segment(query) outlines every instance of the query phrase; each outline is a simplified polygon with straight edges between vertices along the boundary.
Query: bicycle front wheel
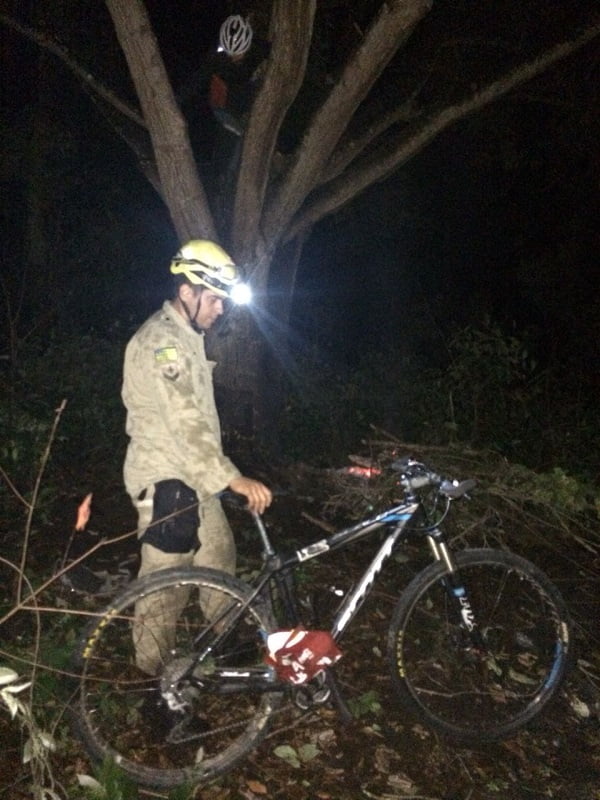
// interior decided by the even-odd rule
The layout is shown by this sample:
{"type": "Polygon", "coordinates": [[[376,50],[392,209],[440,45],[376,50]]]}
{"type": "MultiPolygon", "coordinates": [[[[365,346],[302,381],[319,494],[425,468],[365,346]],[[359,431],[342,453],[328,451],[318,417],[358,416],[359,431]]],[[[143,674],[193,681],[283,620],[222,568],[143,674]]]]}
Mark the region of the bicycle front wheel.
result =
{"type": "Polygon", "coordinates": [[[405,706],[427,725],[464,744],[474,744],[506,737],[538,715],[556,694],[565,675],[570,659],[571,626],[565,605],[558,591],[543,572],[529,561],[510,553],[486,549],[460,551],[455,557],[459,584],[464,587],[470,608],[463,606],[449,585],[447,568],[441,563],[433,564],[416,576],[406,589],[394,611],[388,635],[388,654],[394,688],[405,706]],[[474,623],[476,634],[469,632],[474,623]]]}
{"type": "Polygon", "coordinates": [[[196,785],[232,769],[264,736],[271,716],[280,701],[282,693],[269,689],[268,670],[263,662],[263,636],[275,627],[268,607],[256,600],[243,612],[220,649],[212,651],[191,671],[190,666],[198,649],[205,652],[213,637],[231,626],[230,618],[250,596],[246,584],[213,570],[197,568],[171,568],[138,579],[88,626],[78,649],[76,662],[79,676],[79,692],[75,715],[76,730],[95,760],[112,759],[138,784],[159,789],[185,784],[196,785]],[[169,685],[178,687],[171,696],[164,691],[169,685]]]}

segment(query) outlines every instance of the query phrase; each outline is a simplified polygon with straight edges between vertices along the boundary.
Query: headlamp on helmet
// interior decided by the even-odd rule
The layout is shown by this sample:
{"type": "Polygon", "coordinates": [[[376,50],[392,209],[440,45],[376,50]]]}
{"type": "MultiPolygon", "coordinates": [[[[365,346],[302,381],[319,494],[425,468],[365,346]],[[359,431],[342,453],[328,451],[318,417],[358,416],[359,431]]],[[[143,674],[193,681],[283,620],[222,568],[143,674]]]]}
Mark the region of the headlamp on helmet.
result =
{"type": "Polygon", "coordinates": [[[192,285],[197,286],[202,286],[209,289],[222,298],[230,298],[235,304],[242,304],[250,302],[251,296],[250,288],[244,283],[241,271],[233,262],[229,255],[216,243],[206,240],[197,239],[189,242],[178,251],[171,262],[170,271],[173,275],[180,275],[192,285]]]}
{"type": "Polygon", "coordinates": [[[233,303],[237,305],[246,305],[252,302],[252,292],[250,286],[246,283],[240,282],[232,287],[229,296],[233,303]]]}

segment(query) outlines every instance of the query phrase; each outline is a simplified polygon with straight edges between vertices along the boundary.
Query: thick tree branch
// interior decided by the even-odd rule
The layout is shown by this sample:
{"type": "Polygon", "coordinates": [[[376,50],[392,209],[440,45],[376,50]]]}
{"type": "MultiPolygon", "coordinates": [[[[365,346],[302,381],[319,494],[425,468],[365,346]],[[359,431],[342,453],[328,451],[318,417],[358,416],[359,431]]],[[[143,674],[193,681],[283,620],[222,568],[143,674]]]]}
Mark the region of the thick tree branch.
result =
{"type": "Polygon", "coordinates": [[[568,56],[585,45],[600,34],[600,21],[583,30],[582,34],[573,40],[559,44],[529,63],[521,65],[459,103],[445,108],[432,115],[426,120],[412,126],[393,142],[379,148],[367,156],[355,162],[354,166],[316,193],[304,210],[300,212],[286,231],[285,239],[290,240],[307,227],[343,206],[370,185],[387,177],[419,152],[444,130],[457,121],[477,111],[522,84],[536,77],[558,61],[568,56]]]}
{"type": "Polygon", "coordinates": [[[169,211],[181,242],[198,235],[216,239],[216,232],[206,196],[198,175],[185,121],[178,107],[142,0],[106,0],[106,5],[113,20],[118,38],[126,58],[130,71],[150,133],[164,199],[169,211]]]}
{"type": "Polygon", "coordinates": [[[0,12],[0,22],[1,22],[35,43],[42,49],[56,56],[81,82],[84,90],[97,107],[110,126],[134,153],[141,171],[158,194],[162,197],[162,190],[156,166],[153,160],[151,144],[145,120],[139,112],[128,105],[92,75],[79,63],[69,55],[68,51],[45,33],[36,30],[0,12]]]}
{"type": "Polygon", "coordinates": [[[412,97],[399,107],[377,119],[362,129],[360,135],[344,137],[339,147],[333,154],[322,176],[321,183],[326,184],[338,176],[356,159],[365,151],[367,147],[393,125],[402,122],[406,123],[420,116],[420,112],[416,110],[412,97]]]}
{"type": "Polygon", "coordinates": [[[273,46],[263,84],[253,107],[245,140],[235,199],[233,233],[233,249],[236,255],[243,253],[248,244],[257,240],[265,193],[278,133],[286,113],[295,98],[304,78],[311,39],[316,0],[299,0],[293,6],[285,0],[275,0],[272,19],[273,46]]]}
{"type": "Polygon", "coordinates": [[[147,127],[145,121],[139,112],[132,108],[119,98],[114,93],[95,78],[73,58],[69,54],[67,50],[46,34],[31,28],[3,13],[0,13],[0,22],[6,25],[37,44],[40,47],[56,56],[84,85],[87,91],[99,97],[126,117],[145,129],[147,127]]]}
{"type": "Polygon", "coordinates": [[[267,238],[277,239],[319,180],[320,174],[345,130],[352,116],[400,45],[408,38],[418,23],[431,8],[432,0],[397,0],[383,4],[377,17],[369,29],[363,41],[346,65],[339,81],[335,84],[328,97],[316,114],[306,135],[294,162],[273,201],[266,210],[264,227],[267,238]]]}

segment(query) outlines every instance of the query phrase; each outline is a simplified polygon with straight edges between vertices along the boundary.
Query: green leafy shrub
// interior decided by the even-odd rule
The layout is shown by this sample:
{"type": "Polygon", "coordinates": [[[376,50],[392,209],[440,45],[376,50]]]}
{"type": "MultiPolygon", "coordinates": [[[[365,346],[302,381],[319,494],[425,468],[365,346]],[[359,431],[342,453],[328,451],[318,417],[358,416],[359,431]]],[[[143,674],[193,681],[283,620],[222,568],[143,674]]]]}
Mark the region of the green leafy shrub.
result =
{"type": "Polygon", "coordinates": [[[366,364],[351,372],[343,374],[317,360],[313,361],[305,360],[299,366],[299,373],[294,382],[289,381],[287,396],[283,411],[278,421],[278,441],[283,454],[292,460],[304,460],[329,464],[345,460],[348,452],[357,446],[360,441],[369,431],[369,425],[373,420],[381,418],[384,408],[383,403],[390,393],[390,386],[384,389],[385,373],[373,364],[366,364]]]}
{"type": "Polygon", "coordinates": [[[365,438],[373,438],[372,426],[385,429],[404,441],[444,446],[450,444],[490,449],[533,468],[550,469],[563,463],[570,473],[588,478],[597,475],[600,446],[600,412],[591,383],[557,363],[546,363],[542,369],[525,334],[508,333],[486,320],[480,326],[470,326],[456,333],[449,344],[447,364],[433,366],[416,357],[409,359],[399,349],[369,356],[351,371],[342,372],[315,359],[300,362],[295,380],[288,383],[287,402],[278,422],[279,445],[287,458],[338,464],[365,438]]]}
{"type": "MultiPolygon", "coordinates": [[[[45,513],[53,498],[63,497],[67,488],[74,488],[78,477],[86,470],[95,471],[97,481],[113,482],[121,467],[125,448],[124,413],[120,398],[121,368],[123,344],[93,336],[60,335],[56,332],[47,342],[31,344],[22,348],[18,368],[13,371],[13,380],[3,384],[0,393],[0,423],[5,434],[0,443],[0,464],[18,491],[27,497],[25,487],[30,487],[36,474],[57,406],[65,399],[67,403],[54,444],[46,475],[42,494],[37,503],[38,518],[45,513]]],[[[7,486],[2,482],[0,492],[9,493],[7,486]]]]}

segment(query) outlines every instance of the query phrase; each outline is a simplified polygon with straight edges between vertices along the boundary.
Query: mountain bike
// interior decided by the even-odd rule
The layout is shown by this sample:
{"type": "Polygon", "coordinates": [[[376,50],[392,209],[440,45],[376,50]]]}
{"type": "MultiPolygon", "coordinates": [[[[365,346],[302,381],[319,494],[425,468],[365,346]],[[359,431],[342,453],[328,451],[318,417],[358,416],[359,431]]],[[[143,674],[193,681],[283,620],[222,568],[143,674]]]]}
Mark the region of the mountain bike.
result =
{"type": "MultiPolygon", "coordinates": [[[[542,570],[522,557],[500,549],[466,549],[454,552],[441,526],[453,502],[471,492],[476,482],[445,479],[420,462],[405,458],[391,464],[402,498],[385,510],[286,554],[275,550],[262,517],[252,514],[262,549],[263,567],[250,583],[214,570],[193,567],[167,569],[136,580],[89,622],[77,651],[79,691],[75,714],[78,733],[94,759],[112,758],[139,784],[158,788],[201,783],[231,770],[263,739],[271,722],[291,700],[302,710],[333,701],[346,720],[350,713],[336,667],[324,669],[304,684],[294,685],[279,678],[277,670],[265,658],[268,638],[273,632],[299,628],[308,614],[296,591],[294,576],[300,566],[362,540],[373,544],[372,558],[360,578],[342,597],[329,633],[343,651],[343,638],[386,563],[403,543],[425,543],[433,561],[411,579],[398,597],[387,627],[387,658],[393,691],[401,713],[410,712],[417,720],[458,743],[472,745],[509,736],[541,713],[558,691],[568,669],[571,653],[571,622],[561,594],[542,570]],[[155,640],[161,661],[155,676],[139,669],[139,626],[151,633],[176,603],[177,619],[169,646],[155,640]],[[156,713],[162,707],[172,721],[165,727],[157,723],[156,713]]],[[[384,714],[399,713],[387,703],[384,714]]]]}

